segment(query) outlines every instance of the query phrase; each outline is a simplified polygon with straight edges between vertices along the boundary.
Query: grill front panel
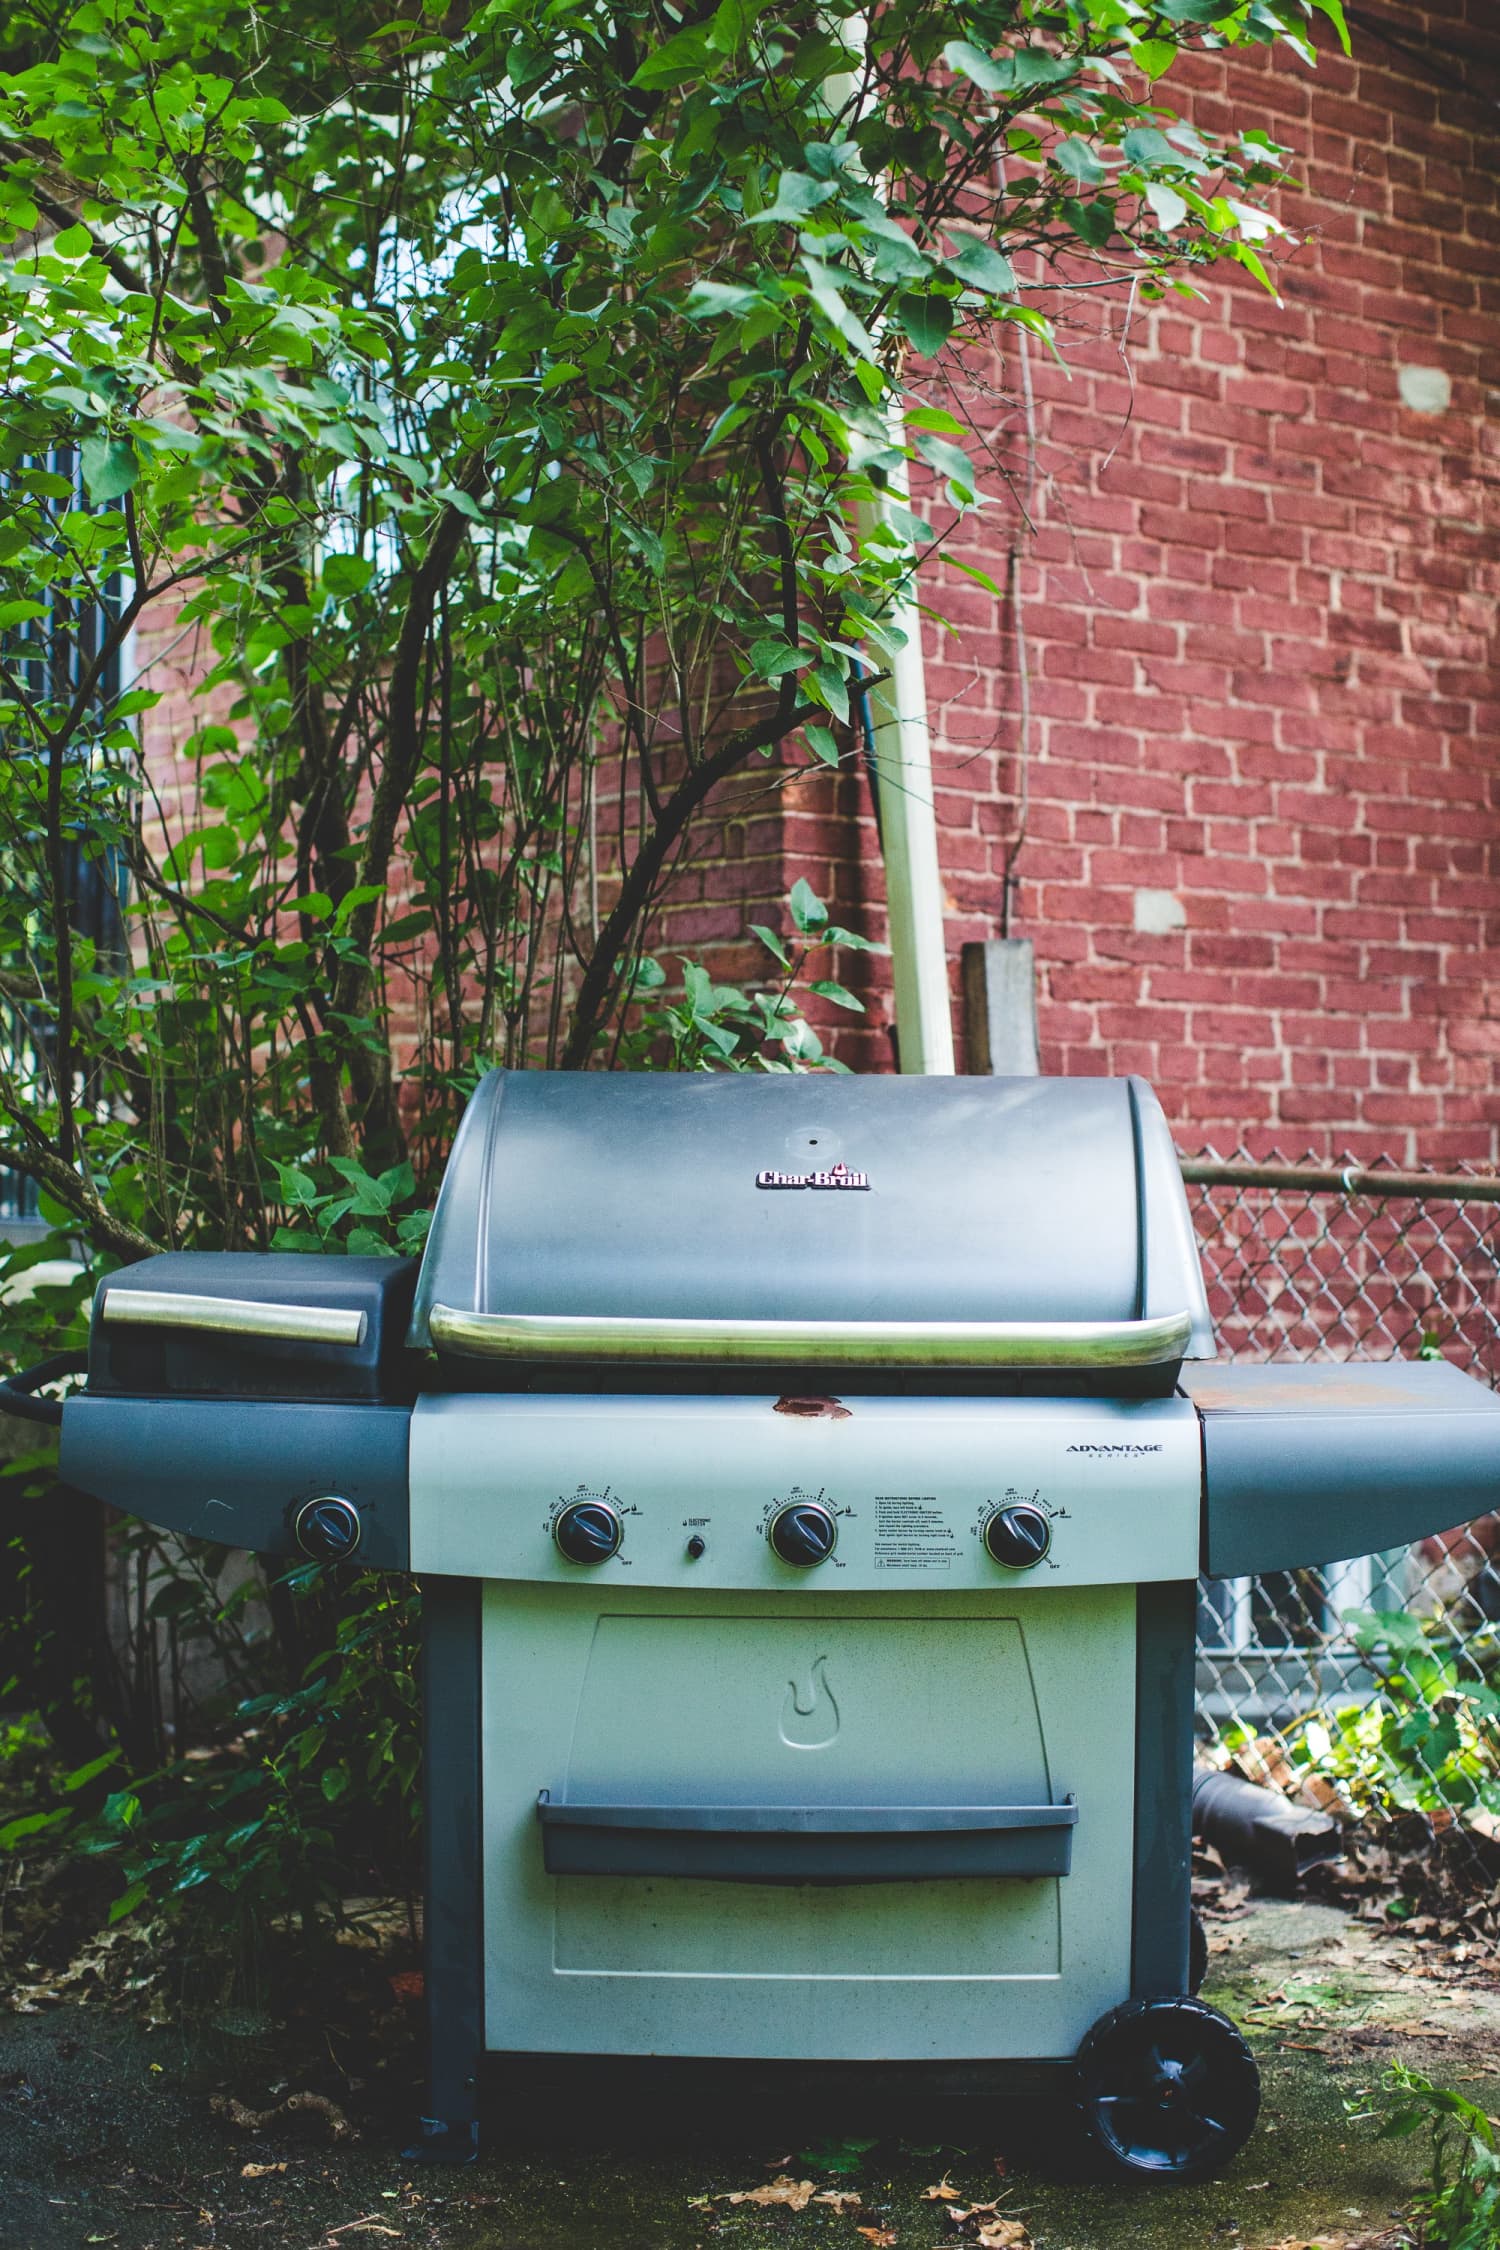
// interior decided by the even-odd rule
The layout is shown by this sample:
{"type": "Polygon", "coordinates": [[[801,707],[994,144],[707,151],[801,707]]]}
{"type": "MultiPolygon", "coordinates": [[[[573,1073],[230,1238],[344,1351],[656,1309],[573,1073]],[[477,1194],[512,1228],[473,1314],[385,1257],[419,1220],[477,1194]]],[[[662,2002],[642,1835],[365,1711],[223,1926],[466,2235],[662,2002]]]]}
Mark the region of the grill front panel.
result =
{"type": "Polygon", "coordinates": [[[482,1643],[486,2044],[496,2050],[859,2060],[953,2060],[974,2056],[1063,2057],[1128,1986],[1132,1888],[1135,1599],[1132,1587],[939,1596],[689,1594],[593,1585],[491,1585],[485,1593],[482,1643]],[[1028,1805],[1077,1797],[1071,1868],[1065,1876],[817,1884],[546,1873],[536,1799],[541,1789],[566,1804],[798,1809],[1028,1805]]]}

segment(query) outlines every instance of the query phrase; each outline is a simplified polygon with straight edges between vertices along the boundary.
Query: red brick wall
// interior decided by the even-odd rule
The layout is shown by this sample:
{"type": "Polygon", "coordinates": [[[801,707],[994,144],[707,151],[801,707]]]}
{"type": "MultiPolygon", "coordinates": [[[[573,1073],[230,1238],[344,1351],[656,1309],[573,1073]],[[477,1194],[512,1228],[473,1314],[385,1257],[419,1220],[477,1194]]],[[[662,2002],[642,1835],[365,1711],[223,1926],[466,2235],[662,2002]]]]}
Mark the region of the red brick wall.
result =
{"type": "MultiPolygon", "coordinates": [[[[1019,582],[1031,707],[1029,820],[1009,925],[1037,948],[1043,1069],[1144,1073],[1155,1082],[1182,1141],[1384,1151],[1403,1160],[1500,1159],[1500,832],[1494,476],[1500,449],[1500,377],[1500,113],[1357,28],[1354,62],[1325,51],[1316,72],[1262,54],[1177,66],[1162,91],[1209,125],[1264,123],[1289,145],[1305,192],[1283,195],[1280,214],[1304,239],[1278,263],[1279,305],[1247,278],[1208,280],[1205,301],[1128,311],[1126,286],[1077,297],[1064,315],[1068,375],[1032,348],[1038,480],[1019,582]],[[1452,383],[1448,412],[1415,413],[1399,397],[1401,365],[1443,370],[1452,383]],[[1169,893],[1184,921],[1164,936],[1135,930],[1138,893],[1169,893]]],[[[1017,638],[1007,606],[949,571],[930,569],[925,592],[956,630],[927,634],[949,945],[1000,933],[1002,869],[1019,791],[1017,638]]],[[[878,880],[857,779],[804,785],[787,820],[788,861],[857,906],[878,880]]],[[[972,366],[952,387],[1014,475],[1025,466],[1019,370],[1014,358],[972,366]]],[[[1444,71],[1493,96],[1500,71],[1443,52],[1481,45],[1488,8],[1474,1],[1390,17],[1444,71]]],[[[1016,512],[1002,500],[959,534],[957,551],[1003,581],[1016,512]]],[[[861,1067],[890,1067],[880,1020],[840,1046],[861,1067]]]]}

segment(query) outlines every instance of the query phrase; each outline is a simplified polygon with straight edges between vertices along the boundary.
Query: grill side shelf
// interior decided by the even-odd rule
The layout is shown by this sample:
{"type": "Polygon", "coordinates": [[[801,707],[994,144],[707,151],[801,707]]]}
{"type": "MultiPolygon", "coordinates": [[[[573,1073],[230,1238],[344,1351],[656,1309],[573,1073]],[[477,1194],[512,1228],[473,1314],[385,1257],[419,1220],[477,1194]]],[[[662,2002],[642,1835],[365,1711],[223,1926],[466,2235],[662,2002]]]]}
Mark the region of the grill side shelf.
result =
{"type": "Polygon", "coordinates": [[[547,1873],[669,1877],[765,1883],[853,1883],[995,1877],[1059,1877],[1069,1873],[1078,1806],[1073,1798],[1042,1806],[651,1806],[554,1803],[545,1789],[537,1799],[547,1873]]]}
{"type": "Polygon", "coordinates": [[[817,1364],[865,1367],[995,1367],[1100,1369],[1158,1365],[1180,1361],[1193,1327],[1187,1311],[1151,1319],[1105,1322],[1016,1322],[743,1320],[733,1318],[475,1313],[437,1304],[429,1312],[432,1345],[462,1356],[497,1360],[722,1365],[782,1365],[797,1357],[817,1364]]]}

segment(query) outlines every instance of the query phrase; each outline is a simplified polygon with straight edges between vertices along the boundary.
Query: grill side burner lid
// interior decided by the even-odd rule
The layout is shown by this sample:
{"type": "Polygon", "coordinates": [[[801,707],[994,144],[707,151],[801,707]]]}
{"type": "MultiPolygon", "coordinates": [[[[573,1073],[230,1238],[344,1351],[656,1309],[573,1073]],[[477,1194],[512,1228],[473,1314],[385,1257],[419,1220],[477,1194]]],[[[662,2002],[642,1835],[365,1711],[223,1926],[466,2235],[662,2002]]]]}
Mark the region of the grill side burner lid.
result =
{"type": "Polygon", "coordinates": [[[89,1394],[382,1401],[411,1395],[404,1346],[416,1272],[416,1261],[396,1258],[286,1253],[165,1253],[109,1275],[97,1291],[90,1341],[89,1394]]]}
{"type": "Polygon", "coordinates": [[[411,1343],[463,1358],[542,1361],[922,1367],[1165,1367],[1214,1347],[1176,1153],[1156,1099],[1143,1081],[495,1072],[475,1092],[451,1155],[417,1289],[411,1343]]]}

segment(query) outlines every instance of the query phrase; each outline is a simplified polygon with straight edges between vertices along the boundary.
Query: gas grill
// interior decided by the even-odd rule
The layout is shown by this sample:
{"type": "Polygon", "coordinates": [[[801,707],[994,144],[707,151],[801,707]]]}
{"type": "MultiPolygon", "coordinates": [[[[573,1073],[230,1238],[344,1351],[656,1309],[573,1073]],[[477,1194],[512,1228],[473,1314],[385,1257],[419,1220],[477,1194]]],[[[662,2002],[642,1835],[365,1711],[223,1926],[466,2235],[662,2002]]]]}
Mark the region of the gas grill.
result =
{"type": "Polygon", "coordinates": [[[160,1526],[266,1552],[414,1570],[423,1582],[429,2154],[471,2154],[484,2054],[696,2057],[1005,2068],[1067,2086],[1103,2151],[1124,2171],[1199,2176],[1227,2162],[1255,2121],[1256,2070],[1234,2026],[1191,1996],[1189,1875],[1196,1577],[1313,1564],[1403,1544],[1492,1507],[1500,1461],[1500,1405],[1448,1365],[1210,1366],[1213,1338],[1179,1168],[1159,1105],[1142,1082],[493,1073],[463,1119],[423,1260],[193,1254],[158,1257],[108,1277],[96,1296],[86,1388],[60,1408],[65,1478],[160,1526]]]}

